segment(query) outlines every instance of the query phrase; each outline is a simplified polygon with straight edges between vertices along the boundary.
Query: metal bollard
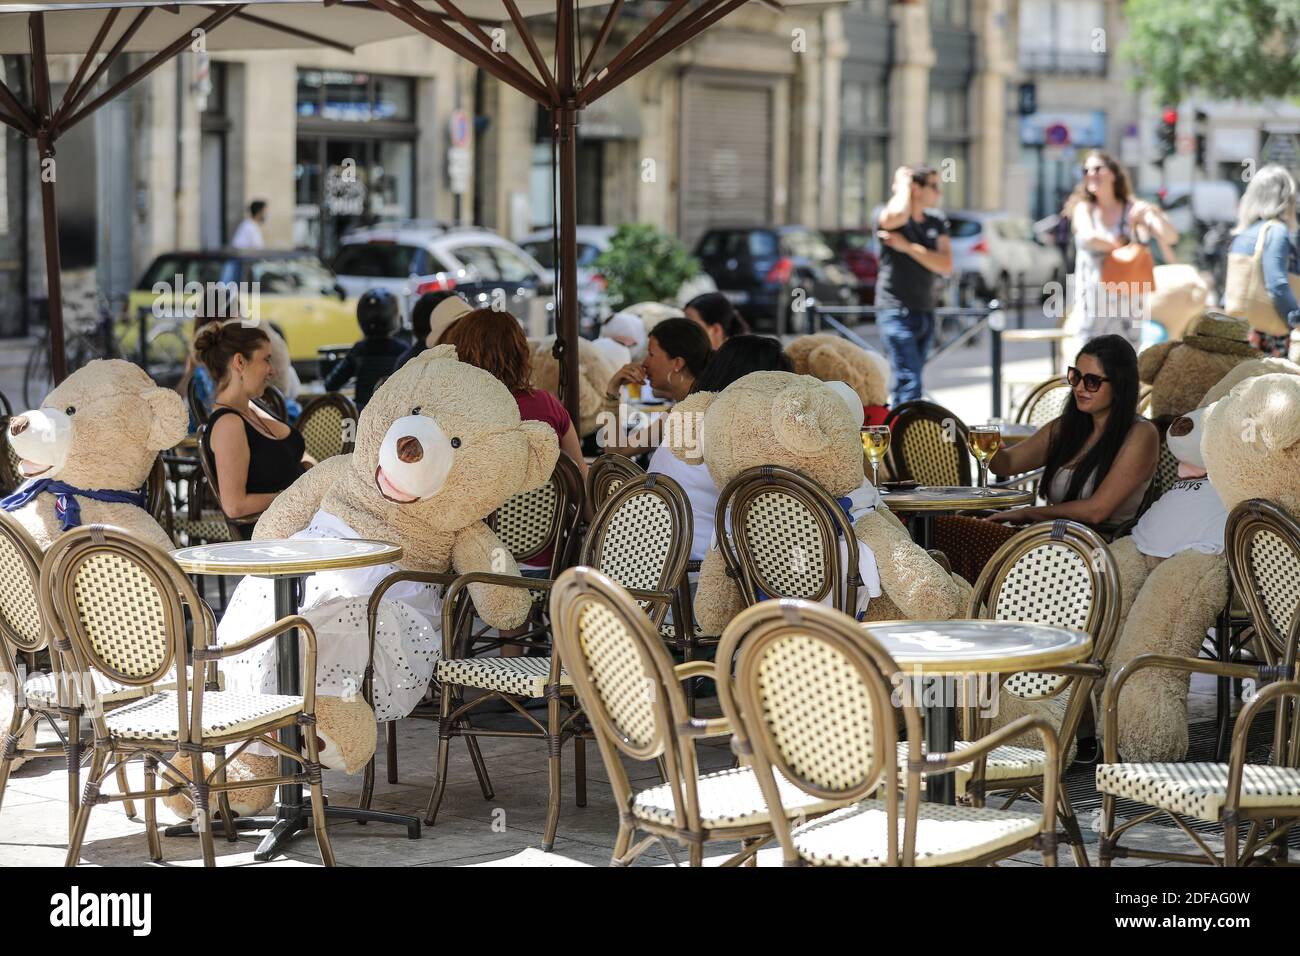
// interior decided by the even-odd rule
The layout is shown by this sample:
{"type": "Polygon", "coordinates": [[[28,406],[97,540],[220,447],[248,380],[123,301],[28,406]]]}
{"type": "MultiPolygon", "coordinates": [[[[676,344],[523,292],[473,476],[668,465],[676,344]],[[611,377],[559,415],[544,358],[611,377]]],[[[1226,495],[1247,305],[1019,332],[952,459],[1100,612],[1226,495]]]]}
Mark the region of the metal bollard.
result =
{"type": "Polygon", "coordinates": [[[989,302],[988,324],[990,335],[990,360],[992,395],[992,418],[1002,418],[1002,333],[1005,327],[1006,318],[997,299],[989,302]]]}

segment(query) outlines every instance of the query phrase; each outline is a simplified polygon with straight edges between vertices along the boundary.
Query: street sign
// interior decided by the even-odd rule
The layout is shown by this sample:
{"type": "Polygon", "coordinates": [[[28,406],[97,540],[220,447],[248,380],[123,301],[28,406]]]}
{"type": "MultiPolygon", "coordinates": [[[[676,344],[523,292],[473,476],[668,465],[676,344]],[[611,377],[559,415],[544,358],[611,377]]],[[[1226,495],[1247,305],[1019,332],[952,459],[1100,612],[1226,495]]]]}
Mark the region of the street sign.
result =
{"type": "Polygon", "coordinates": [[[470,121],[466,111],[458,109],[452,112],[449,119],[449,131],[451,147],[468,147],[470,136],[470,121]]]}

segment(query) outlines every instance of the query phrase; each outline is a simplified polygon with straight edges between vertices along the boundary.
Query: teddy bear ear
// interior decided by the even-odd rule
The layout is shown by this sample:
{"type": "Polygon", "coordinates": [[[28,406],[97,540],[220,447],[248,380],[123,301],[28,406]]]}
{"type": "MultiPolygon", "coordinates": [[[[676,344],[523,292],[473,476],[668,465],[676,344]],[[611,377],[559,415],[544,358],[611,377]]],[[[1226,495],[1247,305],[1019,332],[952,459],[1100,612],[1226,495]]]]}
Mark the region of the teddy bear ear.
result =
{"type": "Polygon", "coordinates": [[[718,396],[715,392],[702,391],[689,394],[686,398],[676,404],[665,419],[662,442],[676,458],[691,464],[698,464],[703,458],[703,421],[706,413],[718,396]]]}
{"type": "Polygon", "coordinates": [[[1283,451],[1300,444],[1300,377],[1283,374],[1271,374],[1247,380],[1234,388],[1230,396],[1239,407],[1238,417],[1243,431],[1243,437],[1256,439],[1271,452],[1283,451]]]}
{"type": "Polygon", "coordinates": [[[825,382],[837,381],[847,383],[858,393],[860,402],[866,402],[866,396],[861,394],[863,376],[860,370],[854,368],[846,356],[837,349],[829,345],[823,345],[816,348],[809,356],[809,367],[815,377],[825,382]]]}
{"type": "Polygon", "coordinates": [[[775,437],[790,452],[801,457],[810,457],[823,452],[831,443],[831,429],[837,418],[844,418],[846,414],[845,402],[832,388],[814,387],[801,384],[788,387],[777,395],[772,407],[771,416],[775,437]]]}
{"type": "Polygon", "coordinates": [[[155,387],[147,392],[144,397],[151,413],[151,421],[147,441],[149,449],[159,451],[170,449],[179,443],[187,435],[189,418],[184,400],[174,390],[155,387]]]}
{"type": "Polygon", "coordinates": [[[527,451],[522,491],[528,491],[539,487],[549,481],[555,467],[560,451],[554,428],[544,422],[528,420],[519,424],[527,444],[527,451]]]}

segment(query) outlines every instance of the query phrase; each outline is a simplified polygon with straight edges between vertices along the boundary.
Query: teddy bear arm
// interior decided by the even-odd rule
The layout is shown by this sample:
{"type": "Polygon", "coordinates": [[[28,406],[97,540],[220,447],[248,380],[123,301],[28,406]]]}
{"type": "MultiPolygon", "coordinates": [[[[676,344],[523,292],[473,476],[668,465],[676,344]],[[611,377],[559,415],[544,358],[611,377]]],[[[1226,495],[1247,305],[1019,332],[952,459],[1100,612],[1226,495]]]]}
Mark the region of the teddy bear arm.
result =
{"type": "MultiPolygon", "coordinates": [[[[512,555],[492,530],[479,521],[457,534],[452,551],[452,566],[456,573],[489,572],[513,576],[519,576],[518,567],[512,555]]],[[[531,607],[531,598],[528,589],[478,583],[471,583],[468,588],[478,615],[491,627],[506,629],[518,627],[524,623],[531,607]]]]}
{"type": "Polygon", "coordinates": [[[728,575],[721,551],[716,547],[709,550],[702,562],[693,607],[696,622],[704,634],[712,636],[720,634],[725,627],[745,606],[737,581],[728,575]]]}
{"type": "Polygon", "coordinates": [[[1131,536],[1125,536],[1110,544],[1110,551],[1119,572],[1119,584],[1121,596],[1121,627],[1126,619],[1137,595],[1146,581],[1151,569],[1148,558],[1138,551],[1136,543],[1131,536]]]}
{"type": "Polygon", "coordinates": [[[326,460],[308,470],[287,489],[279,494],[257,521],[253,535],[254,540],[285,539],[306,528],[319,508],[329,488],[342,478],[343,471],[351,461],[351,456],[340,455],[326,460]]]}
{"type": "Polygon", "coordinates": [[[875,555],[882,590],[908,619],[951,619],[964,611],[964,601],[969,599],[969,587],[960,579],[948,573],[909,537],[898,521],[884,512],[876,512],[860,519],[855,527],[859,540],[866,544],[875,555]]]}

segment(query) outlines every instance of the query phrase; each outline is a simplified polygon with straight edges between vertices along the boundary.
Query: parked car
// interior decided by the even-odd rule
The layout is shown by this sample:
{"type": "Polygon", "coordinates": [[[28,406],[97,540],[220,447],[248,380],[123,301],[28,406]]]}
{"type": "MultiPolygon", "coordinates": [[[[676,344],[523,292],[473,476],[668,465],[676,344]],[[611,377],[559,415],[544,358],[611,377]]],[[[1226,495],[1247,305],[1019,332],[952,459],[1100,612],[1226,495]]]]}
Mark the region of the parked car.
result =
{"type": "Polygon", "coordinates": [[[845,229],[823,232],[827,242],[842,264],[855,277],[857,297],[862,304],[869,305],[874,303],[875,286],[879,269],[879,242],[872,231],[867,229],[845,229]]]}
{"type": "Polygon", "coordinates": [[[188,342],[192,320],[185,319],[174,290],[179,282],[186,305],[192,306],[199,293],[183,291],[187,284],[198,283],[210,291],[213,283],[237,283],[247,317],[268,322],[283,335],[295,365],[310,375],[315,373],[319,348],[353,342],[360,336],[355,314],[355,302],[326,265],[313,253],[295,250],[172,251],[159,256],[147,267],[128,299],[126,317],[144,325],[151,339],[163,326],[182,327],[188,342]],[[155,294],[155,286],[167,286],[169,291],[155,294]]]}
{"type": "Polygon", "coordinates": [[[516,316],[531,334],[547,334],[551,287],[550,273],[521,247],[488,229],[428,221],[412,220],[377,224],[345,233],[332,264],[340,282],[350,295],[359,296],[369,288],[384,287],[399,297],[405,318],[419,295],[429,291],[455,290],[476,306],[491,307],[498,303],[516,316]]]}
{"type": "MultiPolygon", "coordinates": [[[[610,245],[610,241],[616,230],[611,226],[580,226],[576,226],[577,255],[577,283],[581,330],[585,334],[593,336],[599,324],[611,314],[606,295],[606,281],[595,267],[595,261],[610,245]]],[[[519,245],[546,270],[552,284],[556,282],[555,271],[556,263],[554,233],[550,230],[538,230],[521,239],[519,245]]]]}
{"type": "Polygon", "coordinates": [[[1046,294],[1044,287],[1050,282],[1065,283],[1066,264],[1061,250],[1036,234],[1029,220],[998,211],[958,211],[948,214],[954,263],[953,270],[963,301],[969,301],[970,296],[1011,302],[1021,287],[1037,291],[1040,297],[1046,294]]]}
{"type": "Polygon", "coordinates": [[[806,329],[807,311],[794,308],[800,288],[807,298],[824,305],[854,305],[856,279],[841,263],[820,233],[805,226],[756,227],[710,228],[700,239],[694,252],[702,267],[756,329],[765,326],[780,333],[806,329]]]}

